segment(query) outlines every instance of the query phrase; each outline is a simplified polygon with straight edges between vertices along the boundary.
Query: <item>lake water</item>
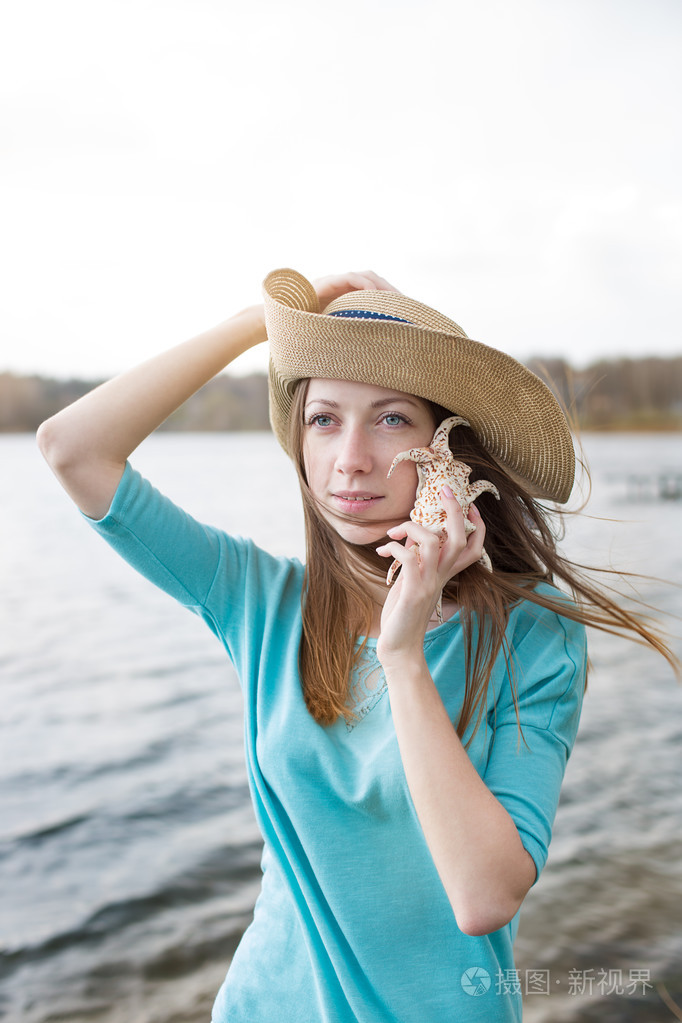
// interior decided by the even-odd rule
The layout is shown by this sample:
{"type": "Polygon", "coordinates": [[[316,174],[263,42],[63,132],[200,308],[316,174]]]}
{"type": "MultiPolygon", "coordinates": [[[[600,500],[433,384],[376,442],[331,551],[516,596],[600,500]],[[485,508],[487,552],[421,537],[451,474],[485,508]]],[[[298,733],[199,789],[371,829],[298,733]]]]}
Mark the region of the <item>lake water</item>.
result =
{"type": "MultiPolygon", "coordinates": [[[[0,1018],[19,1023],[94,1021],[101,1023],[204,1023],[258,892],[260,841],[249,803],[242,752],[240,692],[231,665],[205,626],[131,571],[89,530],[41,461],[32,436],[0,437],[0,566],[2,734],[0,809],[0,1018]]],[[[663,660],[634,644],[595,633],[590,647],[594,667],[576,746],[568,768],[548,865],[524,906],[517,945],[517,975],[492,982],[521,985],[527,1023],[598,1021],[665,1023],[682,1015],[682,689],[663,660]]],[[[303,554],[301,519],[294,471],[270,435],[158,435],[149,439],[133,458],[133,464],[196,517],[252,537],[274,553],[303,554]]],[[[626,483],[626,477],[682,468],[682,436],[612,435],[583,438],[593,477],[592,518],[572,519],[564,545],[569,554],[606,566],[611,564],[670,580],[678,586],[650,580],[639,587],[649,601],[673,616],[682,612],[682,503],[626,483]]]]}

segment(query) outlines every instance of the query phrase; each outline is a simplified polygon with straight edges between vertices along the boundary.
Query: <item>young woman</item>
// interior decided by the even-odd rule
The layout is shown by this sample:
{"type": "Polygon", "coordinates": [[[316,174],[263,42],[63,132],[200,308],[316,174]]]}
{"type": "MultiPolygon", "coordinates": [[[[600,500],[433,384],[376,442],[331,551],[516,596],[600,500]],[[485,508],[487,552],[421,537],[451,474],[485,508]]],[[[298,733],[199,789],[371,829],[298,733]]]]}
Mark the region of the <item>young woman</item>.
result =
{"type": "Polygon", "coordinates": [[[538,501],[566,502],[572,488],[575,460],[569,426],[549,389],[514,359],[468,338],[452,320],[397,293],[371,272],[326,278],[313,284],[285,269],[265,279],[265,302],[102,386],[42,425],[38,443],[59,479],[96,530],[141,572],[203,618],[225,645],[244,690],[247,769],[254,805],[264,840],[262,891],[214,1006],[214,1023],[252,1023],[257,1020],[399,1023],[520,1020],[520,997],[497,980],[514,967],[512,950],[520,906],[544,865],[564,770],[576,734],[586,676],[585,622],[643,639],[673,659],[654,633],[587,582],[557,552],[550,512],[538,501]],[[307,528],[307,564],[270,556],[254,544],[197,523],[133,471],[127,457],[180,404],[239,354],[267,337],[270,342],[270,404],[273,429],[299,470],[307,528]],[[401,451],[428,445],[438,424],[453,414],[468,420],[451,431],[451,449],[472,469],[471,480],[489,479],[500,495],[485,492],[469,510],[470,533],[451,489],[439,494],[447,516],[445,541],[410,519],[418,481],[413,461],[392,462],[401,451]],[[390,589],[385,574],[394,559],[401,568],[390,589]],[[480,562],[484,544],[493,570],[480,562]],[[442,592],[442,624],[434,613],[442,592]]]}

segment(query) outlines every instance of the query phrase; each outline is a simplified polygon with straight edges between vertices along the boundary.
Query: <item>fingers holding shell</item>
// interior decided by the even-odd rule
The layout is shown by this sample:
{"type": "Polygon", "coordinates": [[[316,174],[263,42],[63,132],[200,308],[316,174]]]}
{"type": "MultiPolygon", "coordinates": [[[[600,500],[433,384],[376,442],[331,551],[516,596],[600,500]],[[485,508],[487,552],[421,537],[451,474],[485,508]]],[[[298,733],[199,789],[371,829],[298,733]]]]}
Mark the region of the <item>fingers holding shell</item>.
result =
{"type": "MultiPolygon", "coordinates": [[[[410,521],[388,531],[388,535],[392,538],[393,544],[386,545],[391,551],[395,550],[394,544],[400,540],[405,540],[404,545],[398,542],[398,548],[404,552],[417,551],[417,562],[420,567],[431,568],[438,564],[439,552],[442,545],[440,536],[430,531],[420,524],[410,521]]],[[[397,554],[397,560],[401,560],[397,554]]]]}
{"type": "Polygon", "coordinates": [[[481,559],[485,540],[485,525],[481,516],[474,504],[469,505],[466,517],[473,527],[467,532],[462,508],[457,499],[444,493],[443,498],[443,503],[447,513],[447,524],[448,536],[443,553],[443,559],[451,562],[453,575],[481,559]]]}

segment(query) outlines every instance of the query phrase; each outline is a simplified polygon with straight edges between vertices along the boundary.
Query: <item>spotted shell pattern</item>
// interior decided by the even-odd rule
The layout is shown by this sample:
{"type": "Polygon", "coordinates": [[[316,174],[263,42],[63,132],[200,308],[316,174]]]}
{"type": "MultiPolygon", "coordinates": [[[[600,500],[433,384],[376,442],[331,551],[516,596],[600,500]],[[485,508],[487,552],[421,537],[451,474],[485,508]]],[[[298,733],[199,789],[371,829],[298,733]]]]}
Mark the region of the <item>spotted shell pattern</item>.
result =
{"type": "MultiPolygon", "coordinates": [[[[387,474],[389,478],[399,462],[407,460],[413,461],[417,464],[418,482],[415,505],[410,514],[412,521],[419,523],[432,532],[439,535],[442,547],[447,535],[445,527],[447,513],[441,501],[441,492],[444,486],[448,485],[461,506],[467,535],[476,529],[475,525],[468,519],[468,507],[485,491],[491,492],[498,500],[500,496],[496,487],[486,479],[469,484],[471,468],[463,462],[456,460],[449,446],[449,433],[455,425],[470,425],[464,418],[454,416],[445,420],[439,425],[429,446],[400,452],[395,458],[387,474]]],[[[401,563],[394,560],[387,574],[387,586],[391,583],[401,563]]],[[[492,570],[490,559],[484,549],[479,562],[487,569],[492,570]]],[[[436,609],[439,622],[442,623],[442,593],[436,609]]]]}

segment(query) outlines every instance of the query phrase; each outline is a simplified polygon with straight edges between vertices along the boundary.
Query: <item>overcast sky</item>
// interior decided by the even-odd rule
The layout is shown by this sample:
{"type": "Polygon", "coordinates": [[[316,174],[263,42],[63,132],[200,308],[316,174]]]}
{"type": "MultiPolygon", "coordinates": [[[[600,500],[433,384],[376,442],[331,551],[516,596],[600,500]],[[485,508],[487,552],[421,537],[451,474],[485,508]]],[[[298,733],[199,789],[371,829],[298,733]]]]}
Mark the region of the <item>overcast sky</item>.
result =
{"type": "MultiPolygon", "coordinates": [[[[260,299],[260,281],[275,266],[293,266],[310,277],[345,269],[374,269],[407,293],[452,315],[470,335],[520,357],[561,355],[580,366],[600,356],[682,353],[682,171],[680,127],[682,4],[674,0],[324,0],[23,0],[6,6],[0,38],[0,345],[0,369],[92,378],[112,374],[260,299]]],[[[263,348],[241,360],[239,369],[266,368],[263,348]]]]}

